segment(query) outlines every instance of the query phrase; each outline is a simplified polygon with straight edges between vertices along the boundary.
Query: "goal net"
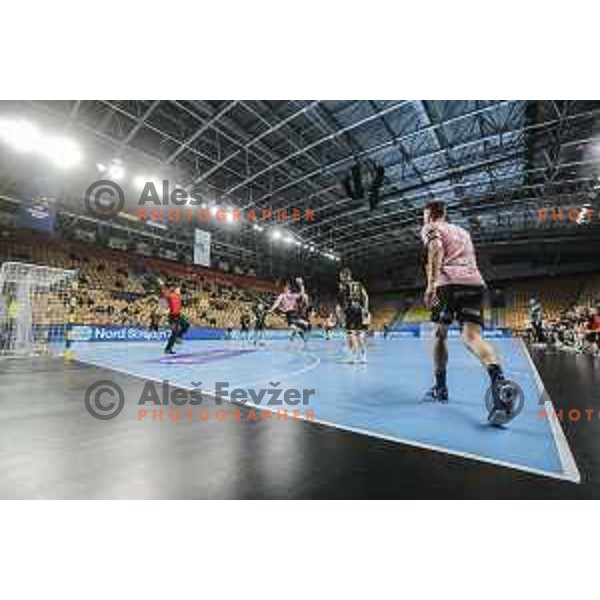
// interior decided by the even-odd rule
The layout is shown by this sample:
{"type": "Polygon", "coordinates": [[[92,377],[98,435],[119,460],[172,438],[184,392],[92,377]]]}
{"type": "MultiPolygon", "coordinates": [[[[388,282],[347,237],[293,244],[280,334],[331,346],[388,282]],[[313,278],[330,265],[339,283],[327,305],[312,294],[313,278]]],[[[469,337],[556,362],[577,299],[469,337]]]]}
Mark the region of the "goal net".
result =
{"type": "Polygon", "coordinates": [[[0,268],[0,355],[24,355],[61,354],[64,350],[66,334],[69,323],[72,292],[76,284],[76,271],[62,269],[16,262],[4,262],[0,268]]]}

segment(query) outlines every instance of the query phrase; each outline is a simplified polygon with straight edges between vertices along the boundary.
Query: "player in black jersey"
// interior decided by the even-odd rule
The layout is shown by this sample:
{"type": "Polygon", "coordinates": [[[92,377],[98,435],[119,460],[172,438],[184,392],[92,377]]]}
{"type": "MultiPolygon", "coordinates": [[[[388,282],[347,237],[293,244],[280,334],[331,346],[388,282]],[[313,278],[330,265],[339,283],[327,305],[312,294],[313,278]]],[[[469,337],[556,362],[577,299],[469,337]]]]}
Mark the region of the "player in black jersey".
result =
{"type": "Polygon", "coordinates": [[[157,306],[152,312],[150,316],[150,324],[149,329],[153,332],[158,332],[160,328],[160,324],[161,320],[160,313],[157,306]]]}
{"type": "Polygon", "coordinates": [[[366,322],[368,321],[369,297],[362,283],[353,279],[350,269],[346,268],[340,272],[338,299],[339,312],[344,321],[347,334],[347,340],[348,356],[345,362],[357,362],[366,363],[366,322]]]}
{"type": "Polygon", "coordinates": [[[537,298],[531,297],[529,301],[530,324],[533,332],[535,342],[540,344],[545,342],[543,315],[542,305],[537,298]]]}
{"type": "Polygon", "coordinates": [[[383,324],[383,338],[384,340],[388,339],[389,336],[390,338],[391,328],[391,324],[386,322],[386,323],[383,324]]]}
{"type": "Polygon", "coordinates": [[[250,317],[247,313],[243,313],[240,317],[240,340],[247,341],[249,337],[250,317]]]}
{"type": "Polygon", "coordinates": [[[264,341],[266,325],[267,309],[265,305],[261,300],[254,307],[254,337],[253,341],[254,345],[261,344],[259,345],[264,345],[264,341]]]}
{"type": "MultiPolygon", "coordinates": [[[[312,330],[311,318],[313,311],[313,307],[311,297],[305,292],[301,296],[297,304],[298,309],[301,320],[305,325],[303,339],[305,346],[309,338],[312,330]]],[[[302,278],[297,278],[297,281],[302,282],[302,278]]],[[[304,286],[303,282],[302,284],[302,288],[304,286]]]]}

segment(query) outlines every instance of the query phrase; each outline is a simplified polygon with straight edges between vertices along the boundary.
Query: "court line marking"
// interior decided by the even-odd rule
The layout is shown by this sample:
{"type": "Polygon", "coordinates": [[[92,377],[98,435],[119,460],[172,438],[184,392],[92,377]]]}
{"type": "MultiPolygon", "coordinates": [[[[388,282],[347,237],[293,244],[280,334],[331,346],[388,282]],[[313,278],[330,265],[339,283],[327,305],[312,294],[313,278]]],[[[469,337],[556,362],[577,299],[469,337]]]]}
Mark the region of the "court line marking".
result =
{"type": "MultiPolygon", "coordinates": [[[[576,483],[581,483],[581,478],[580,473],[573,455],[561,425],[556,418],[547,418],[557,449],[561,463],[567,479],[576,483]]],[[[554,414],[555,409],[550,397],[526,345],[522,339],[519,340],[522,350],[528,362],[541,397],[545,397],[544,407],[547,415],[554,414]]]]}
{"type": "MultiPolygon", "coordinates": [[[[287,352],[292,356],[298,356],[302,358],[310,358],[313,362],[295,371],[286,371],[284,375],[280,373],[273,375],[269,375],[263,380],[259,380],[248,383],[230,383],[227,387],[234,388],[252,387],[262,383],[266,383],[286,377],[296,377],[317,368],[321,363],[321,358],[311,353],[300,354],[292,352],[287,352]]],[[[98,363],[91,360],[85,360],[81,358],[75,358],[74,361],[90,364],[104,369],[108,369],[147,380],[161,383],[165,380],[147,376],[142,375],[104,363],[98,363]]],[[[173,381],[169,381],[169,385],[173,387],[190,391],[197,388],[177,384],[173,381]]],[[[217,393],[213,390],[202,390],[202,392],[217,398],[217,393]]],[[[266,409],[249,400],[250,403],[257,408],[266,409]]],[[[225,400],[233,404],[237,404],[229,400],[225,400]]]]}
{"type": "MultiPolygon", "coordinates": [[[[298,420],[330,427],[334,429],[366,436],[372,438],[380,439],[426,450],[476,461],[532,474],[574,483],[580,483],[579,473],[573,459],[574,471],[570,469],[559,473],[513,463],[468,452],[435,445],[404,438],[389,435],[353,427],[315,418],[310,420],[301,415],[298,420]]],[[[86,360],[75,358],[74,361],[125,374],[141,380],[147,380],[162,383],[162,379],[144,376],[124,369],[105,364],[101,364],[86,360]]],[[[245,403],[236,403],[226,398],[221,399],[235,406],[254,408],[258,410],[272,410],[267,407],[255,404],[250,400],[245,403]]],[[[171,382],[172,387],[191,391],[196,388],[181,385],[175,385],[171,382]]],[[[540,376],[532,361],[534,379],[540,376]]],[[[203,390],[203,393],[216,397],[215,392],[203,390]]],[[[561,453],[559,449],[559,458],[564,469],[561,453]]],[[[570,449],[566,443],[567,452],[570,453],[570,449]]],[[[527,352],[526,357],[530,358],[527,352]]]]}
{"type": "Polygon", "coordinates": [[[288,350],[284,351],[291,356],[299,356],[305,358],[307,357],[313,360],[313,363],[307,365],[301,369],[291,372],[287,372],[283,375],[281,374],[271,375],[263,381],[259,380],[250,383],[234,384],[230,387],[236,387],[240,388],[256,386],[260,383],[268,382],[285,378],[285,376],[290,377],[294,377],[307,372],[313,370],[321,364],[321,358],[310,352],[302,353],[288,350]]]}

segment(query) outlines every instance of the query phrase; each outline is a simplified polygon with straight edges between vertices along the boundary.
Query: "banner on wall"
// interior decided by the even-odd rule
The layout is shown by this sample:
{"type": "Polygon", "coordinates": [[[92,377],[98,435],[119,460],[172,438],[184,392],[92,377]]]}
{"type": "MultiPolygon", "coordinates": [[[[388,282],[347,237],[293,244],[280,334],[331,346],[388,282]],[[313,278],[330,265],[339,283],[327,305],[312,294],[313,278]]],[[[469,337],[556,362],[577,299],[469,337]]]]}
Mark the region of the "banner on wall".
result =
{"type": "Polygon", "coordinates": [[[55,214],[55,209],[53,203],[45,198],[40,198],[36,199],[30,199],[22,200],[20,204],[19,217],[19,223],[20,227],[41,231],[51,232],[54,230],[55,214]]]}
{"type": "MultiPolygon", "coordinates": [[[[70,337],[73,342],[166,342],[170,335],[170,329],[161,329],[156,332],[144,327],[132,326],[100,325],[80,325],[72,325],[70,337]]],[[[184,339],[189,341],[200,340],[210,340],[239,339],[239,332],[234,332],[232,336],[227,335],[225,330],[218,328],[191,327],[184,339]]],[[[390,330],[387,336],[393,339],[404,338],[419,338],[428,337],[426,331],[422,331],[419,324],[406,324],[390,330]]],[[[266,340],[289,340],[289,330],[266,330],[265,334],[266,340]]],[[[51,326],[48,335],[49,341],[59,341],[64,339],[65,329],[64,325],[51,326]]],[[[484,337],[491,338],[507,338],[512,336],[511,331],[504,329],[484,330],[484,337]]],[[[460,333],[457,328],[450,328],[448,337],[459,337],[460,333]]],[[[341,329],[333,333],[333,337],[341,339],[346,335],[341,329]]],[[[324,339],[324,333],[316,331],[311,335],[317,339],[324,339]]],[[[379,338],[384,334],[375,331],[375,336],[379,338]]]]}
{"type": "Polygon", "coordinates": [[[211,262],[211,236],[210,232],[198,229],[195,229],[194,252],[194,264],[209,267],[211,262]]]}
{"type": "MultiPolygon", "coordinates": [[[[148,342],[152,341],[165,342],[169,337],[171,333],[170,329],[161,329],[158,331],[152,331],[147,328],[131,326],[99,325],[74,325],[71,330],[71,339],[75,342],[148,342]]],[[[222,339],[224,336],[224,330],[215,328],[192,328],[186,333],[185,340],[199,340],[222,339]]]]}

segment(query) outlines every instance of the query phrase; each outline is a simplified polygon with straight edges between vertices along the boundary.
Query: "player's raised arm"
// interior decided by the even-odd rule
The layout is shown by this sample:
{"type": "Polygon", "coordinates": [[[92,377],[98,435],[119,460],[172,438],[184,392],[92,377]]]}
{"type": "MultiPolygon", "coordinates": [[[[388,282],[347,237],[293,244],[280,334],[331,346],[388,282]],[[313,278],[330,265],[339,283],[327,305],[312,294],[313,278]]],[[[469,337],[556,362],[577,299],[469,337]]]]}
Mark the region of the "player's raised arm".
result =
{"type": "Polygon", "coordinates": [[[269,312],[276,312],[279,308],[281,304],[283,296],[283,294],[279,294],[276,299],[272,306],[269,310],[269,312]]]}

